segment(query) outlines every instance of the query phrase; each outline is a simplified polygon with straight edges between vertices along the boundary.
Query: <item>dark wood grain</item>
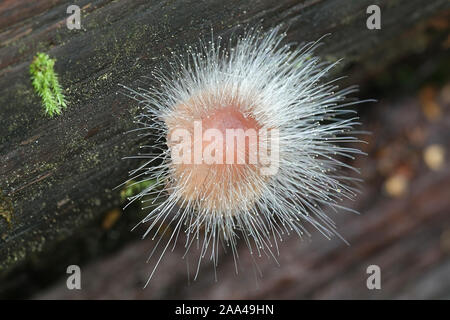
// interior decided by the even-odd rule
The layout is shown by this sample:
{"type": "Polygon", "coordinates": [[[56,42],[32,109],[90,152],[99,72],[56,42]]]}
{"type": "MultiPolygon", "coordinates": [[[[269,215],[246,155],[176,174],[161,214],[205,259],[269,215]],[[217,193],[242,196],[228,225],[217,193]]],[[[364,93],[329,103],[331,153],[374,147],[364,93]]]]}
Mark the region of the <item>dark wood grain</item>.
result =
{"type": "Polygon", "coordinates": [[[350,83],[357,82],[409,52],[423,50],[433,39],[426,31],[430,22],[448,16],[448,0],[353,1],[327,0],[306,1],[275,0],[245,1],[199,0],[151,1],[77,1],[82,10],[82,30],[70,30],[65,27],[66,7],[74,1],[4,1],[0,6],[0,188],[2,203],[12,203],[12,208],[7,214],[12,218],[10,223],[0,215],[0,281],[13,287],[11,276],[21,274],[13,282],[28,281],[20,270],[31,264],[45,267],[54,256],[68,257],[93,256],[105,249],[96,243],[106,232],[100,225],[105,213],[120,206],[119,190],[111,190],[126,179],[128,170],[137,164],[120,159],[138,152],[139,139],[123,133],[133,128],[132,117],[137,111],[137,105],[125,97],[116,95],[118,82],[133,87],[172,51],[182,51],[183,45],[197,43],[199,36],[209,35],[211,26],[215,33],[227,36],[241,25],[262,24],[265,28],[281,24],[288,26],[288,40],[300,42],[315,40],[327,33],[331,33],[319,51],[326,60],[344,59],[336,73],[345,68],[352,77],[350,83]],[[28,67],[34,55],[40,50],[57,59],[56,68],[70,105],[62,116],[50,120],[43,115],[39,99],[33,92],[28,73],[28,67]],[[382,8],[382,29],[374,32],[366,28],[366,6],[377,2],[382,8]]]}
{"type": "Polygon", "coordinates": [[[153,266],[144,262],[155,243],[149,239],[132,242],[114,254],[82,266],[83,290],[68,291],[66,287],[65,277],[50,288],[32,297],[42,299],[258,299],[450,299],[450,161],[448,156],[440,170],[430,170],[422,160],[424,150],[431,144],[438,144],[450,151],[450,81],[445,86],[437,89],[433,100],[438,104],[442,114],[441,118],[430,121],[425,117],[419,97],[408,95],[382,100],[364,116],[365,129],[372,130],[372,135],[363,137],[371,143],[364,148],[370,155],[369,159],[360,159],[352,164],[362,169],[365,184],[362,194],[355,202],[345,204],[359,211],[361,215],[338,213],[332,215],[342,236],[348,241],[350,246],[336,238],[328,240],[316,232],[302,242],[295,235],[280,244],[279,266],[271,259],[254,257],[263,276],[256,278],[253,260],[244,244],[239,250],[239,275],[235,274],[234,262],[230,255],[223,256],[217,270],[218,282],[214,282],[214,270],[209,263],[203,263],[196,281],[192,281],[192,264],[189,278],[182,242],[173,252],[167,253],[149,286],[141,290],[153,266]],[[392,197],[384,188],[385,180],[399,172],[408,172],[406,191],[402,196],[392,197]],[[381,290],[369,290],[366,285],[368,275],[366,271],[369,265],[378,265],[381,271],[381,290]]]}

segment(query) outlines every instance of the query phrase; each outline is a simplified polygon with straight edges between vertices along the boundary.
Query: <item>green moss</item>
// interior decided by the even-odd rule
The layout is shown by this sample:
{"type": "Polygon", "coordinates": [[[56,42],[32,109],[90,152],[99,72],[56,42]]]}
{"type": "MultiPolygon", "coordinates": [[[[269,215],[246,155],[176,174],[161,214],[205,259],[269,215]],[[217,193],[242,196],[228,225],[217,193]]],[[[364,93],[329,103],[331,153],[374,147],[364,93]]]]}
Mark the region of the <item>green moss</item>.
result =
{"type": "Polygon", "coordinates": [[[51,59],[47,54],[38,52],[30,66],[30,72],[33,86],[37,94],[41,97],[45,112],[48,116],[52,117],[61,113],[62,108],[66,108],[66,102],[54,68],[55,59],[51,59]]]}
{"type": "Polygon", "coordinates": [[[138,194],[142,191],[146,189],[148,187],[154,184],[156,182],[153,180],[147,180],[139,182],[136,182],[132,180],[131,180],[126,183],[125,187],[121,190],[120,195],[122,203],[123,202],[125,202],[128,198],[138,194]]]}

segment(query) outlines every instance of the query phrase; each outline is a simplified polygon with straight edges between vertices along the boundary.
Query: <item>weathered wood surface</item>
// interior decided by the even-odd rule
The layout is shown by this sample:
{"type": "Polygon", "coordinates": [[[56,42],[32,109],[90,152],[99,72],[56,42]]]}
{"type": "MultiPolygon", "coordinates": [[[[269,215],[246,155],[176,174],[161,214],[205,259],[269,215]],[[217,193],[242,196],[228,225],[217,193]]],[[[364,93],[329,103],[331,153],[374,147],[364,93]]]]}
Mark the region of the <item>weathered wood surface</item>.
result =
{"type": "Polygon", "coordinates": [[[82,290],[67,291],[65,277],[54,286],[34,296],[39,299],[148,299],[313,299],[450,299],[450,161],[448,156],[440,170],[433,171],[424,164],[423,153],[430,144],[438,144],[450,151],[450,81],[447,77],[447,85],[441,89],[437,88],[428,103],[436,103],[441,116],[429,121],[424,114],[424,108],[428,107],[415,96],[398,97],[390,99],[383,99],[363,117],[365,128],[371,130],[374,135],[364,137],[371,143],[364,149],[371,155],[369,159],[360,159],[353,164],[362,169],[366,183],[361,197],[351,207],[360,211],[361,215],[337,213],[334,217],[343,237],[350,242],[350,247],[338,239],[327,240],[317,232],[303,243],[293,236],[280,245],[279,268],[268,258],[256,259],[263,276],[256,281],[253,263],[246,247],[242,246],[239,251],[239,275],[234,274],[233,260],[229,256],[221,262],[217,271],[218,281],[214,282],[214,271],[209,264],[203,264],[197,280],[192,282],[192,267],[189,282],[182,243],[174,252],[167,253],[150,285],[145,290],[141,290],[151,270],[151,265],[143,263],[154,244],[150,239],[131,243],[115,254],[82,266],[82,290]],[[404,175],[407,181],[404,194],[399,197],[393,197],[382,187],[387,179],[398,174],[404,175]],[[366,270],[369,265],[378,265],[381,271],[381,290],[368,290],[366,283],[368,276],[366,270]]]}
{"type": "Polygon", "coordinates": [[[0,181],[2,208],[7,208],[0,220],[0,292],[37,280],[21,270],[47,268],[54,260],[71,263],[104,251],[109,242],[116,244],[128,234],[129,221],[124,223],[121,233],[112,235],[100,225],[105,213],[120,206],[119,191],[111,190],[125,179],[129,168],[137,164],[120,158],[136,153],[140,142],[134,136],[122,134],[135,126],[130,122],[137,106],[125,97],[116,95],[118,82],[132,87],[172,50],[180,50],[184,44],[195,44],[200,34],[208,35],[212,26],[217,34],[227,35],[239,25],[261,23],[266,27],[282,24],[289,26],[288,39],[299,42],[314,40],[327,33],[332,33],[320,51],[324,58],[331,60],[344,57],[342,68],[348,67],[352,82],[356,82],[408,52],[422,50],[431,40],[422,26],[444,15],[449,6],[446,0],[352,1],[327,0],[315,1],[263,0],[259,1],[124,1],[99,1],[77,1],[82,10],[82,31],[69,30],[65,27],[66,7],[74,1],[3,1],[0,5],[0,181]],[[69,101],[69,107],[60,117],[49,119],[43,116],[39,99],[33,92],[27,68],[37,51],[44,51],[57,59],[56,68],[69,101]],[[375,2],[382,7],[382,30],[373,31],[367,29],[365,8],[375,2]],[[11,224],[5,220],[10,214],[11,224]]]}

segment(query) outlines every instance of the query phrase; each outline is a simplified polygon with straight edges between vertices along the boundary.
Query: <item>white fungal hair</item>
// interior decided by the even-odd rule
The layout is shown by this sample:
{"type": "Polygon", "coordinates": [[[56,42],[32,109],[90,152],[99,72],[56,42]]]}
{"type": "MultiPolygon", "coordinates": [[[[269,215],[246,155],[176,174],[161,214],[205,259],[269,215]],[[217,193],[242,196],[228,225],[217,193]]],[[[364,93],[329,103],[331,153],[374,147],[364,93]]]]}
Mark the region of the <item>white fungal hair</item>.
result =
{"type": "Polygon", "coordinates": [[[141,154],[132,158],[146,159],[143,164],[129,173],[135,183],[152,181],[147,188],[129,199],[145,201],[152,210],[141,222],[149,225],[144,237],[152,231],[152,239],[159,237],[155,249],[163,238],[166,242],[150,276],[150,280],[165,252],[178,241],[179,234],[185,234],[186,254],[194,243],[200,248],[196,277],[202,260],[206,257],[217,267],[220,243],[231,249],[237,270],[237,241],[244,241],[251,254],[272,256],[275,260],[279,252],[278,244],[284,236],[293,233],[299,236],[309,235],[305,225],[310,224],[326,237],[337,235],[335,223],[326,215],[325,210],[352,210],[339,205],[342,200],[354,198],[357,192],[355,182],[360,180],[338,172],[343,168],[357,171],[342,160],[364,152],[347,145],[360,141],[354,136],[358,118],[350,106],[362,102],[349,99],[348,95],[356,91],[356,87],[341,89],[335,84],[338,79],[325,80],[329,72],[337,63],[324,63],[313,54],[320,41],[309,43],[302,47],[291,44],[282,44],[286,35],[277,27],[268,32],[250,30],[243,36],[232,36],[226,48],[220,38],[206,43],[201,42],[199,47],[189,47],[185,58],[174,56],[169,71],[158,69],[151,76],[161,84],[148,89],[124,87],[127,95],[139,102],[143,110],[136,118],[141,133],[150,139],[152,145],[141,146],[158,152],[141,154]],[[244,115],[253,118],[263,128],[277,128],[279,132],[279,156],[278,171],[274,175],[264,176],[245,168],[239,173],[243,178],[237,184],[230,181],[236,177],[227,169],[219,175],[215,171],[200,185],[195,185],[189,170],[177,175],[171,156],[171,149],[166,140],[168,133],[168,121],[182,104],[193,114],[206,114],[231,102],[239,108],[244,115]],[[186,196],[186,187],[195,190],[186,196]]]}

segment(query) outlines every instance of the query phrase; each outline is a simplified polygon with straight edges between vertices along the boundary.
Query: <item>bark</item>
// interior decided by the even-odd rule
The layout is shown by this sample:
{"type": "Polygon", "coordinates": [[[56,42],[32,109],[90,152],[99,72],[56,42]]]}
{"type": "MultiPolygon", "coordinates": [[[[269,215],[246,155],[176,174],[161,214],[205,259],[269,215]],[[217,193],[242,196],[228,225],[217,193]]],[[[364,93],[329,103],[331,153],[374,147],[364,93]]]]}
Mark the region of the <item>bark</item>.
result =
{"type": "Polygon", "coordinates": [[[137,104],[117,94],[119,82],[132,88],[142,84],[142,79],[172,51],[182,51],[185,44],[197,44],[199,36],[208,36],[212,27],[216,35],[228,36],[241,25],[261,24],[265,28],[281,24],[288,27],[288,40],[299,42],[315,40],[330,32],[319,52],[327,61],[345,58],[336,71],[351,74],[351,84],[365,79],[393,61],[408,54],[425,48],[437,39],[426,31],[434,22],[447,19],[449,6],[447,0],[350,1],[328,0],[307,1],[271,0],[226,2],[221,0],[201,1],[81,1],[77,3],[82,9],[81,30],[67,30],[65,23],[67,6],[74,1],[11,1],[0,4],[0,271],[0,294],[29,281],[32,273],[25,275],[21,271],[55,267],[102,253],[120,244],[127,237],[129,225],[140,215],[128,214],[118,235],[111,236],[106,221],[120,209],[120,189],[112,190],[126,179],[128,170],[136,166],[136,162],[120,160],[125,156],[136,154],[141,141],[134,136],[122,134],[135,127],[131,119],[137,111],[137,104]],[[28,71],[29,65],[37,52],[46,52],[57,61],[55,67],[69,103],[61,116],[51,119],[43,115],[39,97],[33,91],[28,71]],[[373,3],[380,4],[382,15],[382,30],[366,29],[366,8],[373,3]]]}
{"type": "Polygon", "coordinates": [[[439,170],[431,170],[421,159],[432,143],[450,151],[450,85],[447,78],[447,85],[441,88],[425,85],[420,94],[422,100],[409,94],[381,101],[364,116],[365,129],[371,130],[372,134],[363,137],[370,143],[363,149],[370,154],[368,158],[362,157],[352,164],[361,169],[365,181],[361,196],[353,203],[345,204],[358,211],[360,215],[342,213],[330,214],[336,222],[340,234],[348,241],[348,245],[338,238],[326,239],[316,231],[302,242],[295,236],[287,237],[279,246],[278,266],[272,258],[251,256],[246,245],[240,245],[238,265],[239,274],[235,274],[234,262],[231,254],[221,256],[216,272],[218,280],[214,281],[215,271],[207,259],[202,263],[197,281],[193,281],[197,260],[189,259],[190,269],[182,258],[185,250],[181,242],[173,252],[167,252],[148,287],[142,289],[154,265],[143,263],[156,242],[149,239],[131,242],[116,253],[82,266],[83,289],[71,291],[66,288],[66,276],[51,287],[32,296],[39,299],[269,299],[450,299],[450,293],[450,197],[450,162],[448,155],[439,170]],[[400,175],[404,176],[406,180],[404,194],[394,197],[386,186],[386,181],[400,175]],[[374,265],[380,268],[380,289],[368,290],[367,279],[374,273],[367,268],[374,265]],[[427,103],[436,103],[442,115],[430,121],[423,109],[427,103]],[[423,97],[432,87],[434,92],[429,101],[423,101],[423,97]],[[256,276],[255,261],[262,276],[256,276]]]}

